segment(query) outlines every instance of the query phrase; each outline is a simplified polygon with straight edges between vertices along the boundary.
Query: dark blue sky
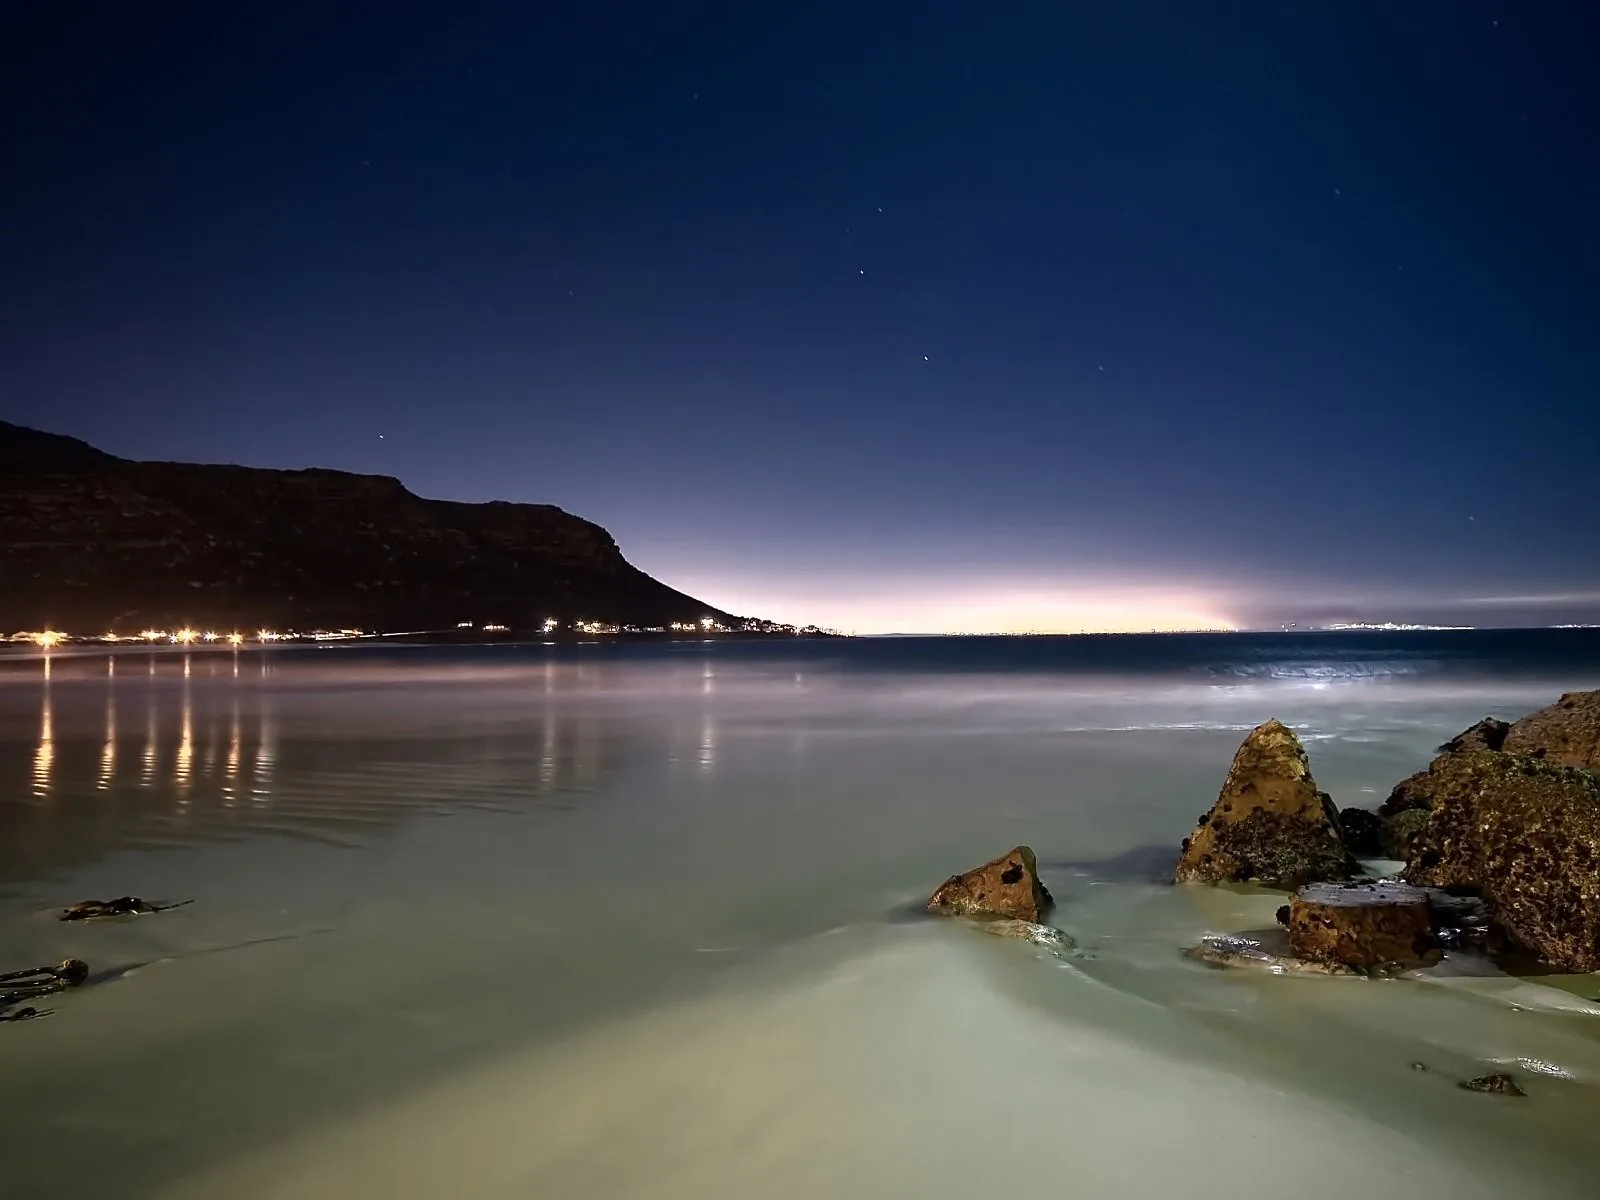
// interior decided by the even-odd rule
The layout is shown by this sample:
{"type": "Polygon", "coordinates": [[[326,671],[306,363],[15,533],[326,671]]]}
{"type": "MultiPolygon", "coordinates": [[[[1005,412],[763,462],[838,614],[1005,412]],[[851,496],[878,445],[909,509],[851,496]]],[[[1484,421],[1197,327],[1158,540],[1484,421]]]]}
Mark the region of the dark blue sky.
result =
{"type": "Polygon", "coordinates": [[[424,496],[553,502],[605,524],[640,567],[728,609],[870,629],[1111,626],[1325,619],[1600,620],[1600,71],[1600,7],[1590,4],[806,3],[11,4],[0,19],[4,118],[0,176],[0,416],[83,437],[120,455],[339,467],[397,475],[424,496]]]}

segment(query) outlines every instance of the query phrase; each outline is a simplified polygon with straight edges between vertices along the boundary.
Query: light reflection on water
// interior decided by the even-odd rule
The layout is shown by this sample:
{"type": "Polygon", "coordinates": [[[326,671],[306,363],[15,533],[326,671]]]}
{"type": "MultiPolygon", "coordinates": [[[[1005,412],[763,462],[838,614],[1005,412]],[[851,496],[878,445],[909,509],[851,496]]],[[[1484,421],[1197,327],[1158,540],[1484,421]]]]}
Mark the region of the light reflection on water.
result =
{"type": "MultiPolygon", "coordinates": [[[[1427,1168],[1486,1139],[1521,1167],[1584,1145],[1582,1101],[1600,1078],[1600,1049],[1574,1016],[1537,1017],[1437,984],[1340,990],[1196,972],[1176,950],[1203,931],[1270,922],[1274,898],[1218,890],[1184,896],[1117,862],[1162,863],[1215,792],[1239,731],[1275,714],[1302,729],[1320,782],[1342,800],[1372,799],[1477,716],[1523,712],[1582,680],[1488,683],[1367,672],[1343,681],[1279,670],[1246,680],[869,672],[681,656],[643,664],[587,647],[582,661],[440,656],[419,666],[373,659],[149,655],[149,664],[57,661],[52,672],[0,677],[0,885],[21,894],[0,934],[22,962],[74,949],[115,964],[164,964],[83,996],[71,1013],[0,1042],[0,1054],[38,1053],[0,1073],[0,1156],[34,1194],[88,1127],[121,1186],[183,1172],[237,1147],[258,1117],[274,1135],[382,1100],[449,1064],[599,1026],[564,1072],[538,1060],[506,1091],[485,1086],[471,1111],[429,1108],[422,1125],[458,1138],[549,1100],[551,1125],[584,1134],[560,1166],[573,1181],[639,1161],[701,1170],[710,1196],[722,1163],[693,1154],[698,1135],[748,1142],[752,1101],[772,1107],[759,1133],[847,1137],[869,1171],[877,1124],[959,1092],[992,1112],[1026,1079],[1030,1118],[1071,1140],[1090,1121],[1139,1130],[1122,1160],[1098,1154],[1105,1178],[1150,1167],[1210,1095],[1253,1110],[1247,1138],[1284,1097],[1310,1094],[1423,1146],[1420,1174],[1360,1183],[1308,1178],[1305,1194],[1429,1195],[1427,1168]],[[1095,957],[1034,972],[1025,947],[984,945],[982,971],[891,918],[945,875],[1019,841],[1036,842],[1067,926],[1095,957]],[[853,989],[817,1010],[738,994],[687,1042],[674,1024],[606,1023],[661,1003],[673,987],[713,986],[722,967],[836,929],[925,939],[902,972],[871,956],[846,965],[853,989]],[[79,890],[199,897],[194,907],[133,925],[63,930],[35,914],[79,890]],[[1451,1078],[1496,1060],[1559,1067],[1524,1110],[1456,1104],[1451,1078]],[[1169,1065],[1107,1048],[1099,1077],[1079,1082],[1091,1019],[1169,1065]],[[1209,1055],[1217,1076],[1153,1122],[1140,1115],[1209,1055]],[[1042,1071],[1035,1056],[1054,1042],[1039,1013],[1068,1031],[1065,1057],[1042,1071]],[[1008,1028],[1017,1069],[989,1074],[1008,1028]],[[958,1051],[951,1073],[917,1074],[958,1051]],[[1033,1016],[996,1004],[1007,988],[1033,1016]]],[[[1041,1195],[1092,1154],[1081,1144],[1071,1165],[1027,1145],[1001,1157],[1041,1195]]],[[[430,1170],[402,1126],[378,1123],[367,1168],[430,1170]]],[[[541,1137],[488,1137],[479,1166],[497,1167],[548,1145],[541,1137]]],[[[818,1181],[808,1192],[779,1171],[757,1195],[848,1194],[818,1181]]],[[[931,1118],[903,1153],[941,1154],[950,1140],[931,1118]]],[[[1322,1138],[1316,1107],[1304,1104],[1282,1135],[1322,1138]]],[[[1225,1174],[1230,1195],[1266,1196],[1274,1180],[1225,1174]]],[[[203,1193],[271,1195],[279,1176],[264,1171],[249,1189],[203,1193]]],[[[827,1163],[817,1141],[800,1140],[796,1162],[827,1163]]],[[[451,1194],[476,1195],[470,1168],[451,1194]]],[[[897,1195],[891,1172],[870,1195],[897,1195]]]]}
{"type": "MultiPolygon", "coordinates": [[[[600,669],[542,667],[524,681],[499,681],[488,696],[459,679],[433,699],[377,679],[322,691],[327,673],[280,669],[263,655],[258,663],[232,655],[150,656],[132,673],[119,657],[49,659],[30,677],[15,671],[0,676],[0,788],[22,773],[35,813],[0,801],[0,884],[125,848],[169,844],[176,838],[232,837],[251,831],[339,835],[395,825],[409,812],[436,810],[461,801],[513,809],[597,786],[615,765],[619,729],[595,708],[572,710],[560,702],[563,691],[600,689],[607,681],[600,669]],[[25,719],[33,730],[26,742],[19,739],[25,719]]],[[[715,735],[707,717],[702,728],[703,759],[711,755],[715,735]]]]}

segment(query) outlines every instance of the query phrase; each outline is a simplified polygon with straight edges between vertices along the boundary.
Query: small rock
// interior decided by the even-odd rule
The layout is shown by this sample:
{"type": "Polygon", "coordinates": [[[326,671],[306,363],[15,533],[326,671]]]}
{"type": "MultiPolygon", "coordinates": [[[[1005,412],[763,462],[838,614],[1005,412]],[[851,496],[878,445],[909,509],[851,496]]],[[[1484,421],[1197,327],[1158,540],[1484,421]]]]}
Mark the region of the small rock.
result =
{"type": "Polygon", "coordinates": [[[1413,1061],[1410,1065],[1410,1069],[1415,1072],[1427,1072],[1429,1069],[1425,1063],[1420,1061],[1413,1061]]]}
{"type": "Polygon", "coordinates": [[[1311,884],[1299,890],[1289,903],[1288,936],[1292,953],[1302,959],[1337,963],[1358,969],[1416,967],[1440,957],[1430,942],[1431,910],[1427,892],[1402,883],[1372,882],[1349,884],[1311,884]]]}
{"type": "Polygon", "coordinates": [[[1289,890],[1308,882],[1349,878],[1357,870],[1338,825],[1338,811],[1328,796],[1317,789],[1305,751],[1296,735],[1276,719],[1255,728],[1239,746],[1216,804],[1200,820],[1184,846],[1173,876],[1178,883],[1256,882],[1289,890]]]}
{"type": "Polygon", "coordinates": [[[1510,1076],[1503,1073],[1494,1073],[1459,1083],[1460,1088],[1471,1091],[1515,1097],[1524,1097],[1526,1094],[1510,1076]]]}
{"type": "Polygon", "coordinates": [[[1027,922],[1037,922],[1052,908],[1052,898],[1039,879],[1035,854],[1029,846],[1018,846],[1006,854],[962,874],[952,876],[936,889],[926,904],[927,911],[934,914],[976,917],[1001,917],[1027,922]]]}

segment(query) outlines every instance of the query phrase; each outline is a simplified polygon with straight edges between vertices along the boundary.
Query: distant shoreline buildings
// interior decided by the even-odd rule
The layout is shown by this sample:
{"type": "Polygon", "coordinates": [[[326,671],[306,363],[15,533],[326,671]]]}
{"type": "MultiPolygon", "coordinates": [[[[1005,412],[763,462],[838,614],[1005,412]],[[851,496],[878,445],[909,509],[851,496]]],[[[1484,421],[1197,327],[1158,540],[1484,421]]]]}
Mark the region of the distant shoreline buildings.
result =
{"type": "Polygon", "coordinates": [[[492,643],[532,637],[545,641],[598,637],[671,636],[843,637],[842,633],[813,625],[799,626],[754,619],[732,624],[707,616],[696,622],[674,622],[667,625],[624,624],[580,619],[568,622],[551,617],[534,627],[518,629],[504,623],[463,621],[448,629],[390,631],[371,631],[358,628],[298,630],[219,631],[186,626],[175,629],[147,629],[135,634],[102,633],[97,635],[83,635],[61,630],[21,631],[0,638],[0,642],[34,646],[44,650],[73,645],[172,646],[194,649],[239,649],[249,646],[302,643],[395,641],[428,638],[453,642],[492,643]]]}

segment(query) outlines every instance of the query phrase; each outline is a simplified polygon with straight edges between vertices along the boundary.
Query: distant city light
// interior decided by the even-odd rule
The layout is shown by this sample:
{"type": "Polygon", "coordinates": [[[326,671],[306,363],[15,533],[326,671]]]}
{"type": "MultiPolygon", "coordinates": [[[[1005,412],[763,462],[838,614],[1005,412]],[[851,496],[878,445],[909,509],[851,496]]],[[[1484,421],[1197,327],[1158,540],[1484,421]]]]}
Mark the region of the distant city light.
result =
{"type": "Polygon", "coordinates": [[[30,634],[29,637],[35,644],[44,649],[50,649],[62,643],[65,639],[65,635],[57,631],[47,630],[30,634]]]}
{"type": "Polygon", "coordinates": [[[240,646],[244,640],[244,635],[237,632],[233,632],[228,635],[227,640],[230,645],[236,647],[240,646]]]}
{"type": "Polygon", "coordinates": [[[146,640],[152,642],[166,639],[168,635],[164,631],[152,629],[147,629],[141,633],[141,637],[146,640]]]}
{"type": "Polygon", "coordinates": [[[274,631],[265,629],[260,629],[257,635],[258,639],[263,642],[270,642],[278,640],[281,635],[274,631]]]}
{"type": "Polygon", "coordinates": [[[193,643],[198,636],[197,631],[189,628],[184,628],[174,632],[171,638],[173,643],[188,645],[193,643]]]}
{"type": "Polygon", "coordinates": [[[214,642],[218,640],[220,635],[212,631],[207,631],[202,636],[204,641],[209,642],[214,642]]]}

